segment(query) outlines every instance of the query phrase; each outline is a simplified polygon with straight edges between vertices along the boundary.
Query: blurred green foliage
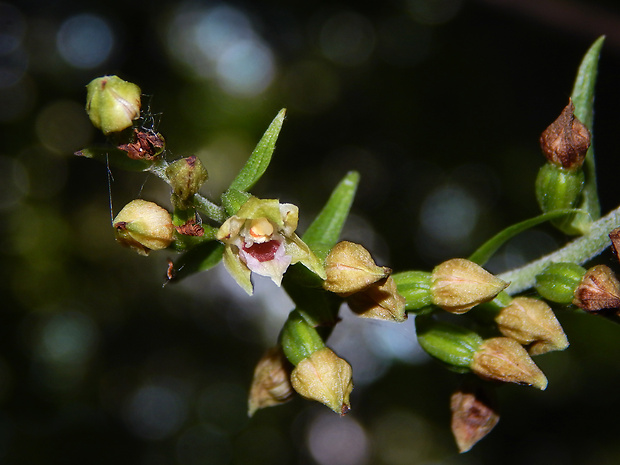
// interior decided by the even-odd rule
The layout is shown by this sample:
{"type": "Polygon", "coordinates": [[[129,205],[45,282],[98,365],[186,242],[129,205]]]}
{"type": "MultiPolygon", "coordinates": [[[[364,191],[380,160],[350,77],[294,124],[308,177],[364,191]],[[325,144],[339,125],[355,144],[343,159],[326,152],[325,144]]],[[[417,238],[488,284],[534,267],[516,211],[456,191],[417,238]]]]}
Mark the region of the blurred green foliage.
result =
{"type": "MultiPolygon", "coordinates": [[[[614,168],[620,54],[620,11],[614,2],[572,2],[594,24],[562,22],[570,7],[554,2],[547,17],[519,8],[518,3],[415,0],[368,4],[319,1],[301,4],[277,2],[44,2],[0,2],[0,201],[2,253],[0,332],[0,462],[15,464],[337,464],[616,464],[619,459],[616,390],[619,380],[620,328],[600,319],[558,310],[571,344],[569,351],[537,358],[551,385],[544,393],[508,385],[499,391],[502,419],[494,432],[468,455],[458,456],[449,431],[449,396],[459,379],[411,350],[406,357],[359,361],[351,413],[342,419],[302,399],[246,418],[246,397],[253,367],[263,350],[273,343],[291,305],[263,281],[253,300],[235,293],[233,280],[215,270],[163,288],[167,253],[140,257],[114,243],[109,214],[139,195],[165,204],[168,194],[156,178],[113,170],[109,199],[107,167],[71,154],[97,139],[83,110],[86,83],[100,74],[115,74],[139,84],[149,98],[153,126],[164,135],[173,155],[198,155],[210,171],[204,195],[216,197],[228,185],[279,108],[289,109],[271,166],[254,193],[300,205],[301,233],[345,172],[359,170],[361,184],[345,238],[364,243],[381,264],[398,270],[431,268],[442,259],[467,255],[502,227],[537,214],[533,183],[542,160],[536,138],[566,104],[577,65],[593,38],[608,33],[601,60],[594,127],[603,212],[618,204],[614,168]]],[[[564,239],[545,227],[509,244],[489,265],[498,272],[549,251],[564,239]]],[[[386,342],[370,339],[388,327],[374,325],[347,350],[346,334],[334,334],[342,356],[354,358],[360,341],[371,346],[386,342]]],[[[404,325],[404,338],[415,339],[413,327],[404,325]]]]}

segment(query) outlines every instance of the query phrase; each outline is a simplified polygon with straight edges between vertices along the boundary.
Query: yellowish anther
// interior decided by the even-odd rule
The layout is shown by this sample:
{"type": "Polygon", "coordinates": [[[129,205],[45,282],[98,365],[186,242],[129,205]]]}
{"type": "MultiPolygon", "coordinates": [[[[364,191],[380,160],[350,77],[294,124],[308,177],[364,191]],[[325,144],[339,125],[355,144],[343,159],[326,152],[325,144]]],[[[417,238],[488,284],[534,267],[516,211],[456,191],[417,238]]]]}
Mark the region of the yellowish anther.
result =
{"type": "Polygon", "coordinates": [[[252,237],[257,240],[266,240],[270,239],[274,232],[274,227],[268,219],[264,218],[252,219],[251,226],[249,232],[252,237]]]}

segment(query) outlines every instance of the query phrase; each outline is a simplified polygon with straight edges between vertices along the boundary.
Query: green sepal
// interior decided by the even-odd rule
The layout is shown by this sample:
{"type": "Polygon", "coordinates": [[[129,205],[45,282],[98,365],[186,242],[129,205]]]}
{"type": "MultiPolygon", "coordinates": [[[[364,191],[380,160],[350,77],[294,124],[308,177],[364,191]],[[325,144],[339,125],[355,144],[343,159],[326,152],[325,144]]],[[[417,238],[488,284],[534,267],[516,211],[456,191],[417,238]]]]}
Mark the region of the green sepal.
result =
{"type": "Polygon", "coordinates": [[[323,265],[323,261],[318,258],[312,251],[308,245],[297,236],[294,232],[285,243],[286,253],[292,256],[292,263],[301,263],[308,269],[314,273],[324,281],[326,278],[326,273],[323,265]]]}
{"type": "Polygon", "coordinates": [[[528,219],[508,227],[498,233],[486,242],[470,255],[469,260],[483,266],[500,247],[517,235],[529,229],[542,223],[569,215],[578,214],[588,216],[585,211],[574,209],[564,209],[542,214],[533,218],[528,219]]]}
{"type": "Polygon", "coordinates": [[[323,262],[331,249],[336,244],[338,240],[354,199],[360,177],[359,172],[351,171],[345,175],[333,191],[328,200],[320,212],[302,236],[303,241],[309,246],[323,262]]]}
{"type": "MultiPolygon", "coordinates": [[[[539,171],[535,184],[535,189],[537,200],[541,209],[545,213],[552,212],[557,210],[570,209],[575,207],[581,196],[585,180],[583,169],[571,170],[547,162],[539,171]]],[[[559,219],[553,220],[552,224],[566,234],[573,235],[581,235],[587,232],[593,219],[587,215],[575,225],[575,219],[577,216],[570,215],[559,219]]]]}
{"type": "Polygon", "coordinates": [[[544,299],[554,302],[564,304],[568,304],[572,303],[575,291],[586,272],[586,269],[574,263],[562,262],[557,263],[552,263],[536,276],[535,289],[544,299]]]}
{"type": "Polygon", "coordinates": [[[282,329],[280,336],[280,342],[284,353],[288,360],[295,366],[316,351],[325,347],[324,341],[316,330],[304,317],[303,313],[296,309],[291,312],[282,329]]]}
{"type": "Polygon", "coordinates": [[[226,246],[223,255],[223,262],[228,272],[232,276],[242,289],[244,289],[248,295],[253,295],[253,287],[251,281],[251,271],[243,264],[238,255],[232,250],[232,246],[226,246]]]}
{"type": "Polygon", "coordinates": [[[236,215],[240,208],[252,197],[251,194],[234,189],[231,188],[222,194],[222,203],[225,209],[226,213],[230,216],[236,215]]]}
{"type": "Polygon", "coordinates": [[[74,155],[99,161],[105,163],[109,163],[110,166],[128,171],[146,171],[150,169],[153,163],[153,160],[137,160],[129,158],[127,152],[116,148],[104,147],[96,147],[87,147],[74,153],[74,155]]]}
{"type": "Polygon", "coordinates": [[[475,332],[465,328],[447,323],[437,321],[429,316],[418,316],[415,321],[418,341],[420,345],[428,354],[451,367],[458,369],[468,369],[472,362],[474,354],[479,348],[483,341],[482,337],[475,332]]]}
{"type": "MultiPolygon", "coordinates": [[[[600,53],[605,37],[601,35],[592,45],[586,53],[579,67],[571,95],[571,99],[575,107],[574,114],[593,134],[593,105],[600,53]]],[[[590,144],[583,167],[586,177],[580,208],[586,210],[589,214],[593,221],[600,217],[600,204],[597,191],[596,170],[593,143],[590,144]]],[[[580,224],[585,218],[574,218],[573,229],[584,230],[584,225],[580,224]]]]}
{"type": "Polygon", "coordinates": [[[244,166],[230,185],[229,189],[240,191],[249,191],[254,184],[259,180],[269,166],[278,136],[285,118],[286,109],[282,109],[271,123],[244,166]]]}
{"type": "Polygon", "coordinates": [[[398,293],[405,298],[406,302],[405,307],[406,311],[412,311],[417,314],[420,312],[426,312],[432,303],[432,292],[431,294],[432,278],[431,273],[420,271],[407,271],[391,274],[397,286],[398,293]]]}
{"type": "Polygon", "coordinates": [[[217,265],[222,259],[224,249],[224,245],[216,241],[205,241],[189,250],[179,257],[173,265],[176,271],[174,280],[177,281],[198,272],[205,271],[217,265]]]}

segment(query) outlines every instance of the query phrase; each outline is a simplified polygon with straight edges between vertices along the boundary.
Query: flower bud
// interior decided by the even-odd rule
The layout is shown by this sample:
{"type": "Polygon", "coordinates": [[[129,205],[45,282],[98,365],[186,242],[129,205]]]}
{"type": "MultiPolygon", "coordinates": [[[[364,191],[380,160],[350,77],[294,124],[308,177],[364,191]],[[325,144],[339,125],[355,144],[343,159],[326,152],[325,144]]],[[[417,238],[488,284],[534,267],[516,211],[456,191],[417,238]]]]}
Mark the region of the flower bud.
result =
{"type": "Polygon", "coordinates": [[[430,317],[424,317],[418,316],[415,321],[416,325],[416,331],[419,344],[428,354],[458,371],[467,371],[473,360],[474,353],[478,350],[483,340],[478,334],[465,328],[447,323],[437,321],[430,317]]]}
{"type": "Polygon", "coordinates": [[[565,350],[569,344],[566,336],[561,326],[550,307],[543,301],[527,297],[517,297],[507,306],[501,309],[495,319],[502,334],[515,340],[524,346],[529,345],[528,352],[532,355],[537,355],[556,350],[565,350]]]}
{"type": "Polygon", "coordinates": [[[174,193],[181,202],[185,202],[196,194],[204,183],[208,179],[208,175],[207,171],[200,160],[195,155],[190,157],[179,159],[169,165],[166,169],[166,175],[167,175],[174,193]]]}
{"type": "MultiPolygon", "coordinates": [[[[575,170],[570,170],[554,164],[548,163],[540,168],[535,184],[535,190],[538,203],[543,213],[546,213],[558,210],[574,208],[579,200],[582,192],[585,181],[585,176],[583,170],[579,169],[575,170]]],[[[567,234],[581,234],[582,231],[570,226],[574,219],[574,215],[568,215],[561,218],[552,220],[551,223],[567,234]]]]}
{"type": "Polygon", "coordinates": [[[296,365],[316,351],[325,347],[324,342],[314,327],[309,324],[298,310],[294,310],[290,314],[282,329],[280,340],[284,353],[289,361],[294,365],[296,365]]]}
{"type": "Polygon", "coordinates": [[[620,308],[620,283],[611,269],[605,265],[598,265],[589,269],[585,274],[581,282],[576,289],[574,297],[573,304],[589,312],[596,312],[605,309],[616,308],[620,308]]]}
{"type": "Polygon", "coordinates": [[[391,276],[386,279],[377,282],[363,290],[350,296],[347,300],[350,309],[361,317],[391,321],[402,322],[407,319],[407,315],[405,311],[405,299],[399,294],[395,283],[391,276]]]}
{"type": "Polygon", "coordinates": [[[152,250],[160,250],[168,247],[173,240],[174,228],[169,212],[155,203],[140,199],[136,199],[127,204],[119,213],[113,221],[116,239],[119,243],[132,248],[142,255],[146,255],[152,250]]]}
{"type": "Polygon", "coordinates": [[[405,307],[407,311],[413,311],[420,310],[432,304],[431,286],[432,282],[431,273],[420,271],[408,271],[394,274],[392,276],[397,286],[399,294],[405,298],[405,307]]]}
{"type": "Polygon", "coordinates": [[[331,349],[324,347],[303,360],[294,368],[291,374],[291,383],[296,392],[308,399],[317,401],[322,403],[340,415],[345,415],[350,409],[350,402],[349,397],[353,387],[351,366],[343,359],[337,356],[331,349]]]}
{"type": "Polygon", "coordinates": [[[286,402],[292,398],[294,392],[290,382],[290,373],[291,367],[279,346],[270,349],[261,357],[255,369],[248,402],[248,415],[251,417],[258,410],[264,408],[281,404],[286,402]]]}
{"type": "Polygon", "coordinates": [[[336,244],[325,259],[325,271],[327,276],[322,287],[329,291],[344,296],[350,295],[361,290],[382,279],[387,277],[391,272],[390,268],[377,266],[368,251],[362,246],[358,244],[346,241],[343,241],[336,244]]]}
{"type": "Polygon", "coordinates": [[[542,134],[540,138],[540,142],[543,153],[549,162],[555,165],[560,166],[566,169],[579,169],[583,164],[591,139],[590,133],[586,126],[578,119],[574,115],[574,104],[569,99],[569,103],[564,109],[561,114],[542,134]]]}
{"type": "Polygon", "coordinates": [[[576,264],[572,263],[558,262],[560,263],[553,263],[545,268],[535,279],[535,288],[540,295],[545,299],[554,302],[564,304],[570,304],[573,299],[575,291],[586,272],[586,269],[576,264]]]}
{"type": "Polygon", "coordinates": [[[451,421],[451,429],[457,443],[460,454],[469,451],[473,446],[487,435],[496,425],[499,421],[499,414],[496,404],[496,400],[490,391],[480,386],[462,386],[453,393],[450,400],[450,406],[452,414],[451,421]]]}
{"type": "Polygon", "coordinates": [[[496,337],[484,341],[474,355],[470,367],[473,372],[481,378],[486,379],[532,386],[544,391],[547,385],[547,380],[544,374],[534,362],[523,347],[516,340],[506,337],[496,337]]]}
{"type": "Polygon", "coordinates": [[[474,262],[464,259],[457,258],[446,261],[434,268],[432,272],[432,281],[431,290],[433,303],[447,311],[458,314],[464,313],[477,305],[494,299],[508,284],[488,272],[474,262]]]}
{"type": "Polygon", "coordinates": [[[125,81],[115,76],[104,76],[93,80],[87,86],[87,101],[86,110],[93,125],[106,135],[124,130],[132,125],[134,120],[139,117],[141,104],[141,92],[138,86],[130,82],[125,81]]]}

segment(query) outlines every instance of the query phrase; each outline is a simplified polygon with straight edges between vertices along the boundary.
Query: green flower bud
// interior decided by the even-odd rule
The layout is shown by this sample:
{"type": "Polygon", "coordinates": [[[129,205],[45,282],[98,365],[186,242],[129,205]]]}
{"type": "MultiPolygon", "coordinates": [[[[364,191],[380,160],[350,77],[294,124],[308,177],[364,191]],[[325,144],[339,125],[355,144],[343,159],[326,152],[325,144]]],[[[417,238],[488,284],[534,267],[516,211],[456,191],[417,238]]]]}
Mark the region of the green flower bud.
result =
{"type": "Polygon", "coordinates": [[[309,324],[298,310],[295,310],[290,313],[288,318],[283,327],[280,337],[281,346],[288,360],[294,365],[296,365],[316,351],[325,347],[323,340],[314,327],[309,324]]]}
{"type": "Polygon", "coordinates": [[[566,336],[561,326],[550,307],[543,301],[527,297],[517,297],[507,306],[501,309],[495,319],[502,334],[515,340],[523,345],[529,345],[528,352],[532,355],[537,355],[556,350],[565,350],[569,344],[566,336]]]}
{"type": "Polygon", "coordinates": [[[586,269],[574,263],[562,263],[554,263],[545,268],[541,273],[536,276],[535,288],[540,295],[545,299],[549,301],[564,304],[570,304],[573,299],[575,291],[586,272],[586,269]]]}
{"type": "Polygon", "coordinates": [[[195,155],[190,157],[179,159],[169,165],[166,169],[166,174],[175,195],[182,203],[193,197],[199,190],[204,183],[208,178],[208,173],[200,160],[195,155]]]}
{"type": "Polygon", "coordinates": [[[475,332],[462,327],[443,322],[439,322],[429,317],[422,317],[418,316],[415,321],[418,341],[421,347],[430,355],[435,358],[460,371],[467,371],[473,360],[474,353],[478,350],[484,340],[475,332]]]}
{"type": "Polygon", "coordinates": [[[92,123],[106,135],[123,130],[133,125],[133,120],[139,118],[141,103],[141,90],[137,85],[123,80],[115,76],[104,76],[93,80],[87,86],[87,101],[86,110],[92,123]]]}
{"type": "MultiPolygon", "coordinates": [[[[585,180],[583,170],[566,169],[555,164],[547,163],[540,169],[535,182],[535,188],[537,200],[543,213],[546,213],[558,210],[575,208],[580,198],[583,188],[585,180]]],[[[570,215],[550,221],[566,234],[580,234],[583,232],[571,226],[574,216],[570,215]]]]}
{"type": "Polygon", "coordinates": [[[391,272],[390,268],[377,266],[369,253],[362,245],[351,242],[343,241],[336,244],[329,253],[325,260],[325,265],[326,279],[322,285],[327,290],[343,296],[351,295],[364,289],[376,282],[387,277],[391,272]]]}
{"type": "Polygon", "coordinates": [[[301,361],[293,370],[291,374],[291,383],[296,392],[308,399],[320,402],[327,406],[340,415],[346,414],[350,409],[350,402],[349,397],[353,387],[351,366],[343,359],[337,356],[331,349],[325,347],[314,352],[308,357],[301,361]]]}
{"type": "Polygon", "coordinates": [[[432,282],[431,273],[420,271],[409,271],[393,274],[392,276],[397,286],[399,294],[404,297],[406,302],[405,307],[407,311],[419,311],[427,307],[432,304],[432,297],[431,288],[432,282]]]}
{"type": "Polygon", "coordinates": [[[474,355],[470,368],[475,374],[484,379],[527,385],[543,390],[547,387],[547,380],[544,374],[536,365],[522,345],[513,339],[506,337],[496,337],[484,341],[474,355]]]}
{"type": "Polygon", "coordinates": [[[449,312],[457,314],[465,313],[476,305],[492,300],[509,285],[471,261],[465,259],[455,258],[442,263],[433,269],[431,290],[433,304],[438,306],[449,312]]]}
{"type": "Polygon", "coordinates": [[[290,382],[290,366],[283,353],[281,347],[276,347],[268,350],[260,359],[255,369],[248,401],[248,415],[251,417],[257,410],[268,407],[283,404],[292,398],[294,392],[290,382]]]}
{"type": "Polygon", "coordinates": [[[174,229],[171,216],[169,212],[155,203],[140,199],[136,199],[125,206],[119,213],[113,221],[116,239],[119,243],[132,248],[141,255],[146,255],[152,250],[158,250],[166,248],[170,245],[173,239],[174,229]]]}

